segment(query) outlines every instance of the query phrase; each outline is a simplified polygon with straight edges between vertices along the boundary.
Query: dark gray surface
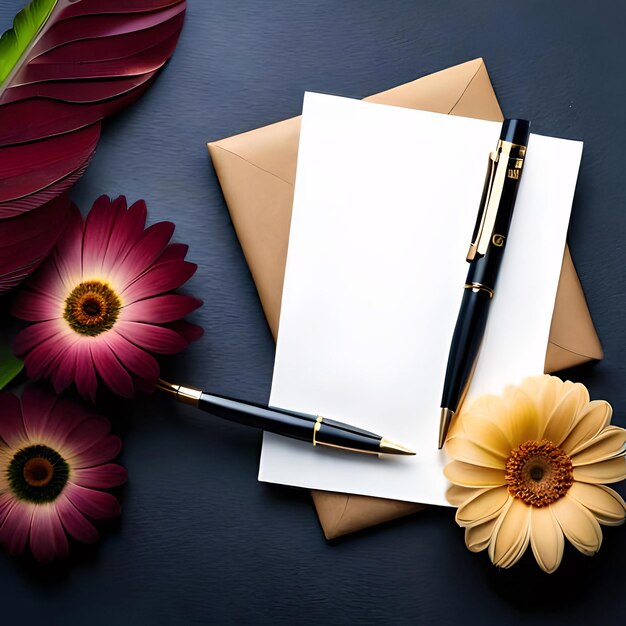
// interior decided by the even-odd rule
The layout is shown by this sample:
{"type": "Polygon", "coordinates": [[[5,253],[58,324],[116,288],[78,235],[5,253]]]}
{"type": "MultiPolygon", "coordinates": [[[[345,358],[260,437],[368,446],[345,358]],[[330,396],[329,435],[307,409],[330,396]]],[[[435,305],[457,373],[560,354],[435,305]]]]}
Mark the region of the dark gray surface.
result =
{"type": "MultiPolygon", "coordinates": [[[[623,169],[626,40],[623,35],[626,12],[619,1],[489,2],[394,0],[363,2],[352,0],[190,0],[187,19],[176,54],[154,86],[136,105],[106,124],[96,158],[72,195],[84,210],[100,193],[147,199],[151,221],[174,219],[177,240],[191,244],[190,256],[200,267],[187,289],[205,299],[205,306],[194,318],[207,329],[204,338],[183,355],[167,360],[165,371],[220,392],[261,402],[269,396],[274,346],[205,149],[205,142],[298,114],[304,89],[361,97],[478,56],[484,57],[504,113],[531,118],[536,132],[585,140],[584,156],[570,231],[571,248],[607,355],[603,363],[570,374],[588,385],[594,398],[606,398],[614,405],[617,425],[626,426],[624,237],[626,233],[626,194],[623,169]]],[[[622,623],[626,582],[624,528],[607,529],[601,552],[591,560],[567,549],[561,571],[545,576],[528,557],[511,572],[498,572],[484,555],[469,554],[450,510],[434,510],[330,544],[325,542],[306,492],[262,485],[256,481],[261,434],[229,424],[208,422],[191,410],[151,398],[120,409],[117,423],[126,443],[122,458],[131,478],[122,495],[124,515],[96,550],[81,551],[70,564],[43,571],[0,554],[0,594],[2,623],[94,624],[299,623],[527,623],[622,623]]],[[[0,0],[0,25],[5,29],[23,2],[0,0]]]]}

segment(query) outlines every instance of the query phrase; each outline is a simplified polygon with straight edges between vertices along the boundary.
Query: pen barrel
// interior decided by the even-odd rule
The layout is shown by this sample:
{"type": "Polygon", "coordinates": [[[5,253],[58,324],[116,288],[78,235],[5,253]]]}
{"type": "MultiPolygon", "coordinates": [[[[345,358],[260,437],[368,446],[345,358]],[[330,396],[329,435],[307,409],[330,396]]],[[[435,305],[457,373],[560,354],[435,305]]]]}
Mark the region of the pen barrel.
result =
{"type": "MultiPolygon", "coordinates": [[[[516,199],[524,165],[530,130],[530,121],[517,119],[504,120],[496,151],[490,154],[488,170],[481,200],[481,205],[467,258],[470,263],[463,297],[451,344],[441,405],[445,409],[456,413],[471,380],[485,329],[491,299],[494,295],[497,280],[506,247],[516,199]]],[[[442,412],[442,424],[439,445],[443,445],[449,419],[448,412],[442,412]]]]}
{"type": "Polygon", "coordinates": [[[198,403],[198,408],[210,414],[232,422],[261,429],[270,432],[311,442],[316,421],[316,416],[279,410],[252,403],[244,402],[212,394],[202,393],[198,403]]]}
{"type": "Polygon", "coordinates": [[[212,394],[202,393],[198,402],[198,408],[214,416],[243,425],[254,427],[269,432],[305,441],[311,444],[379,454],[381,437],[368,431],[333,420],[308,414],[267,407],[259,404],[240,401],[212,394]]]}
{"type": "Polygon", "coordinates": [[[456,412],[469,384],[475,366],[487,321],[491,296],[486,290],[466,288],[463,297],[450,348],[450,356],[447,367],[441,406],[456,412]]]}

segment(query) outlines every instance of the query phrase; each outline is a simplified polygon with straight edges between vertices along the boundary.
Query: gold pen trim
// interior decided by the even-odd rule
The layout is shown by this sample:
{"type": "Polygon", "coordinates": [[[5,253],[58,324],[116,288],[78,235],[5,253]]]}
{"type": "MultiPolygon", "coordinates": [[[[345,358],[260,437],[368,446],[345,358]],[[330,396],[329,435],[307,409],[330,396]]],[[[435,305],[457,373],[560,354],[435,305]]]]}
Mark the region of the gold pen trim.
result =
{"type": "Polygon", "coordinates": [[[406,456],[416,456],[415,452],[406,447],[391,441],[383,437],[380,442],[378,451],[371,451],[332,444],[319,441],[318,445],[355,452],[372,455],[378,455],[382,454],[406,456]]]}
{"type": "Polygon", "coordinates": [[[479,215],[479,220],[475,235],[467,254],[466,261],[471,262],[478,256],[484,256],[490,244],[494,243],[492,237],[506,178],[519,179],[523,165],[527,147],[502,140],[499,140],[495,151],[491,152],[489,156],[489,166],[485,183],[485,189],[479,215]]]}
{"type": "Polygon", "coordinates": [[[195,407],[199,407],[199,402],[203,392],[199,389],[192,387],[175,384],[170,383],[162,379],[158,379],[156,387],[160,390],[165,392],[172,396],[181,403],[190,405],[195,407]]]}
{"type": "Polygon", "coordinates": [[[333,444],[317,441],[317,445],[333,448],[360,453],[374,455],[378,455],[380,452],[372,451],[368,451],[361,449],[354,448],[333,444]]]}
{"type": "Polygon", "coordinates": [[[474,292],[484,291],[489,294],[490,300],[494,295],[494,290],[480,283],[474,282],[470,284],[465,284],[464,289],[470,289],[474,292]]]}
{"type": "Polygon", "coordinates": [[[416,452],[402,445],[383,437],[380,442],[379,447],[379,453],[385,454],[402,455],[415,456],[416,452]]]}
{"type": "Polygon", "coordinates": [[[323,419],[323,416],[317,416],[317,418],[314,426],[312,444],[313,442],[313,446],[319,445],[318,444],[322,445],[327,445],[322,442],[318,442],[316,438],[318,433],[321,428],[322,423],[323,419]]]}
{"type": "Polygon", "coordinates": [[[497,150],[501,150],[502,154],[510,158],[517,159],[523,159],[526,153],[527,147],[523,145],[501,140],[499,140],[497,146],[497,150]]]}
{"type": "Polygon", "coordinates": [[[442,449],[444,447],[450,425],[455,412],[450,409],[446,407],[442,407],[441,410],[440,423],[440,427],[438,441],[438,449],[442,449]]]}
{"type": "Polygon", "coordinates": [[[373,455],[385,454],[400,455],[415,455],[415,452],[406,447],[391,441],[383,437],[379,443],[379,451],[372,451],[364,450],[360,448],[356,448],[323,442],[317,440],[317,435],[321,428],[323,420],[323,416],[317,416],[313,431],[313,437],[312,442],[314,447],[318,445],[348,451],[373,455]]]}

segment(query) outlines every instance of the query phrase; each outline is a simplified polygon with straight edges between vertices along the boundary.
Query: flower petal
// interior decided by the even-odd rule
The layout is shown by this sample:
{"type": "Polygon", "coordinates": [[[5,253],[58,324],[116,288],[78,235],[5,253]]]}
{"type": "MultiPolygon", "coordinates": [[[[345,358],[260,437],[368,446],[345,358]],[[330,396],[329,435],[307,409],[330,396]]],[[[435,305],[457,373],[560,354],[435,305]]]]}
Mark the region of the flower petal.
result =
{"type": "Polygon", "coordinates": [[[95,398],[97,387],[97,380],[91,352],[88,343],[81,343],[76,350],[76,372],[75,383],[79,392],[83,397],[95,402],[95,398]]]}
{"type": "Polygon", "coordinates": [[[82,280],[82,250],[83,228],[83,219],[77,206],[72,203],[70,220],[54,251],[52,261],[56,267],[60,280],[64,286],[64,290],[68,293],[82,280]]]}
{"type": "Polygon", "coordinates": [[[119,437],[113,435],[109,435],[97,441],[92,445],[80,451],[69,455],[65,458],[74,470],[96,466],[109,461],[118,455],[122,448],[122,443],[119,437]]]}
{"type": "Polygon", "coordinates": [[[494,487],[500,486],[506,484],[504,469],[496,469],[484,467],[458,461],[452,461],[445,466],[444,470],[444,474],[449,481],[457,485],[473,488],[494,487]]]}
{"type": "Polygon", "coordinates": [[[49,262],[43,263],[34,274],[29,279],[26,286],[28,290],[38,294],[46,294],[58,301],[59,306],[63,306],[69,291],[73,286],[68,286],[63,278],[60,276],[58,268],[52,257],[49,262]]]}
{"type": "Polygon", "coordinates": [[[504,419],[500,425],[510,443],[515,447],[529,440],[537,440],[540,432],[541,431],[537,406],[524,391],[517,387],[507,387],[504,392],[504,397],[508,410],[508,416],[504,419]]]}
{"type": "Polygon", "coordinates": [[[127,321],[119,321],[116,326],[116,331],[129,341],[149,351],[164,354],[174,354],[184,349],[189,344],[181,335],[171,329],[160,326],[127,321]]]}
{"type": "Polygon", "coordinates": [[[181,319],[173,322],[165,323],[163,326],[176,332],[189,343],[197,340],[202,336],[204,332],[203,328],[197,325],[193,324],[181,319]]]}
{"type": "Polygon", "coordinates": [[[19,356],[23,356],[35,347],[54,338],[58,338],[59,334],[65,334],[65,331],[68,327],[62,320],[54,319],[33,324],[20,331],[15,340],[13,346],[15,353],[19,356]]]}
{"type": "Polygon", "coordinates": [[[0,439],[2,440],[12,448],[20,449],[26,443],[27,437],[24,425],[20,403],[19,399],[13,393],[4,392],[0,392],[0,439]]]}
{"type": "Polygon", "coordinates": [[[52,365],[57,357],[64,351],[65,345],[57,339],[53,339],[48,342],[38,345],[23,357],[25,370],[28,376],[32,380],[38,380],[47,376],[51,373],[52,365]]]}
{"type": "Polygon", "coordinates": [[[77,342],[77,335],[63,324],[62,320],[51,320],[32,325],[21,332],[16,339],[14,346],[15,353],[23,357],[27,374],[32,379],[38,379],[52,374],[60,360],[69,348],[77,342]],[[26,353],[25,343],[37,341],[36,345],[31,345],[26,353]]]}
{"type": "Polygon", "coordinates": [[[620,525],[624,523],[626,512],[626,504],[620,495],[612,489],[601,485],[594,485],[583,483],[575,482],[568,492],[568,495],[590,510],[601,524],[613,526],[620,525]]]}
{"type": "Polygon", "coordinates": [[[70,432],[78,426],[87,417],[82,408],[76,405],[70,400],[62,398],[58,398],[53,405],[47,412],[47,416],[44,421],[35,426],[29,426],[30,430],[35,436],[31,436],[31,441],[41,443],[53,448],[63,456],[61,449],[70,432]]]}
{"type": "MultiPolygon", "coordinates": [[[[490,421],[499,426],[507,412],[507,408],[503,400],[499,396],[491,395],[484,395],[479,397],[468,406],[467,411],[467,415],[475,415],[481,417],[490,421]]],[[[465,412],[465,407],[463,407],[462,412],[465,412]]]]}
{"type": "Polygon", "coordinates": [[[574,467],[607,460],[626,453],[626,430],[615,426],[608,426],[585,446],[579,446],[578,450],[575,454],[571,455],[572,463],[574,467]]]}
{"type": "Polygon", "coordinates": [[[111,494],[79,486],[70,482],[67,485],[64,492],[70,502],[82,513],[90,518],[98,520],[116,517],[120,512],[119,501],[111,494]]]}
{"type": "Polygon", "coordinates": [[[35,558],[42,563],[50,563],[56,556],[65,557],[69,552],[69,548],[66,535],[57,512],[55,504],[48,504],[35,506],[32,519],[30,535],[30,544],[31,550],[35,558]]]}
{"type": "Polygon", "coordinates": [[[580,414],[576,424],[572,430],[562,443],[560,447],[569,455],[575,454],[581,447],[586,445],[588,441],[596,436],[602,429],[610,424],[612,413],[612,407],[605,401],[602,400],[598,401],[591,401],[580,414]]]}
{"type": "Polygon", "coordinates": [[[54,405],[47,428],[47,440],[53,445],[57,447],[60,454],[66,458],[76,455],[101,441],[110,431],[110,421],[102,416],[90,413],[81,405],[69,399],[62,398],[54,405]]]}
{"type": "Polygon", "coordinates": [[[123,260],[119,260],[111,270],[117,284],[121,285],[123,290],[151,266],[165,249],[174,231],[174,223],[165,221],[154,224],[144,231],[128,252],[123,260]]]}
{"type": "Polygon", "coordinates": [[[447,440],[445,446],[446,453],[456,460],[461,461],[475,465],[497,469],[504,470],[507,457],[503,454],[493,452],[463,437],[452,437],[447,440]]]}
{"type": "Polygon", "coordinates": [[[94,203],[85,221],[83,237],[82,254],[82,272],[83,280],[87,280],[102,277],[104,260],[114,227],[119,216],[119,202],[115,202],[105,195],[101,195],[94,203]]]}
{"type": "Polygon", "coordinates": [[[147,212],[146,202],[142,200],[137,201],[126,210],[126,199],[121,195],[117,200],[119,203],[120,213],[113,228],[103,263],[103,270],[108,275],[126,256],[142,235],[144,231],[147,212]]]}
{"type": "Polygon", "coordinates": [[[485,490],[479,489],[469,488],[457,485],[451,485],[446,492],[446,497],[449,503],[455,507],[459,506],[483,492],[485,490]]]}
{"type": "Polygon", "coordinates": [[[168,294],[137,301],[123,308],[120,313],[120,320],[154,323],[161,323],[175,321],[185,316],[202,305],[202,301],[196,298],[190,296],[178,294],[168,294]]]}
{"type": "Polygon", "coordinates": [[[465,542],[468,549],[473,552],[479,552],[487,548],[491,540],[495,528],[500,518],[499,517],[495,517],[477,526],[467,527],[465,530],[465,542]]]}
{"type": "Polygon", "coordinates": [[[161,254],[157,260],[158,263],[174,259],[184,259],[188,251],[189,247],[188,245],[180,243],[172,243],[174,244],[169,244],[161,254]]]}
{"type": "Polygon", "coordinates": [[[106,334],[103,338],[117,358],[125,368],[147,380],[154,380],[159,377],[160,370],[159,365],[155,358],[150,354],[129,341],[113,329],[111,332],[106,334]]]}
{"type": "Polygon", "coordinates": [[[505,505],[511,497],[506,486],[499,487],[485,490],[477,496],[463,504],[458,508],[455,519],[460,526],[472,526],[480,524],[499,515],[505,505]]]}
{"type": "Polygon", "coordinates": [[[50,320],[62,317],[64,310],[64,303],[61,299],[50,294],[23,288],[16,294],[11,311],[13,315],[23,320],[35,322],[50,320]]]}
{"type": "Polygon", "coordinates": [[[510,443],[503,433],[501,429],[492,422],[483,418],[472,415],[468,415],[463,421],[463,429],[467,438],[477,445],[488,450],[494,454],[506,458],[510,455],[512,449],[510,443]]]}
{"type": "Polygon", "coordinates": [[[531,510],[530,533],[530,542],[536,561],[543,570],[548,573],[553,573],[557,569],[561,562],[564,550],[564,539],[563,532],[560,526],[549,507],[533,507],[531,510]]]}
{"type": "Polygon", "coordinates": [[[566,495],[549,505],[551,510],[568,540],[582,553],[589,556],[595,554],[599,550],[602,540],[602,533],[599,525],[593,514],[576,500],[568,495],[566,495]]]}
{"type": "Polygon", "coordinates": [[[67,498],[63,493],[58,500],[58,510],[61,521],[68,534],[78,541],[87,544],[95,543],[99,537],[98,531],[92,523],[84,517],[84,516],[67,498]]]}
{"type": "Polygon", "coordinates": [[[15,501],[13,505],[8,512],[0,529],[0,541],[6,548],[10,555],[16,556],[22,553],[26,544],[30,530],[31,522],[35,505],[30,503],[15,501]]]}
{"type": "Polygon", "coordinates": [[[14,505],[16,501],[15,496],[11,493],[3,492],[5,493],[0,494],[0,528],[9,512],[14,505]]]}
{"type": "Polygon", "coordinates": [[[122,291],[121,298],[125,305],[143,299],[174,290],[179,287],[189,279],[195,272],[197,268],[195,264],[176,259],[159,263],[154,265],[135,281],[122,291]]]}
{"type": "Polygon", "coordinates": [[[574,467],[573,474],[575,480],[587,483],[597,484],[618,482],[626,478],[626,457],[622,456],[613,459],[581,466],[574,467]]]}
{"type": "Polygon", "coordinates": [[[539,405],[540,398],[545,386],[553,377],[546,375],[540,375],[538,376],[532,376],[525,379],[522,382],[519,386],[538,407],[539,405]]]}
{"type": "Polygon", "coordinates": [[[131,398],[134,394],[134,388],[132,380],[126,369],[120,363],[108,345],[104,340],[90,342],[89,347],[95,367],[97,372],[107,386],[115,393],[123,397],[131,398]]]}
{"type": "Polygon", "coordinates": [[[546,439],[559,446],[565,438],[571,431],[576,421],[579,406],[583,403],[583,399],[586,391],[584,387],[578,384],[571,387],[560,399],[550,412],[546,413],[547,419],[546,425],[541,437],[546,439]]]}
{"type": "Polygon", "coordinates": [[[29,438],[32,443],[41,443],[46,441],[46,437],[50,416],[54,406],[58,400],[58,396],[37,385],[29,385],[24,390],[21,397],[21,403],[25,429],[29,438]]]}
{"type": "Polygon", "coordinates": [[[71,385],[76,376],[76,362],[77,352],[81,349],[80,342],[80,338],[77,333],[76,336],[68,340],[66,347],[60,350],[51,366],[52,373],[51,380],[57,394],[60,394],[71,385]]]}
{"type": "Polygon", "coordinates": [[[72,478],[73,482],[78,485],[83,487],[99,489],[107,489],[121,485],[125,483],[127,479],[127,471],[122,467],[116,464],[108,464],[99,466],[73,470],[72,478]]]}
{"type": "Polygon", "coordinates": [[[527,548],[530,538],[530,512],[531,508],[520,500],[511,497],[506,509],[498,519],[489,547],[489,555],[492,562],[498,567],[507,568],[515,564],[521,557],[527,548]]]}

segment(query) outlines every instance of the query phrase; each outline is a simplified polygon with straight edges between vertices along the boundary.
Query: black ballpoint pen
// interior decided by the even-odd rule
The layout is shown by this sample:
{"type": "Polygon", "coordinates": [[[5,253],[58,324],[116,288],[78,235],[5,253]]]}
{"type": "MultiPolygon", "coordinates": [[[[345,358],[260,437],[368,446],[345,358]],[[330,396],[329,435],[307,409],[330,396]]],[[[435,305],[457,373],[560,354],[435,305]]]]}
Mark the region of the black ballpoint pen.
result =
{"type": "Polygon", "coordinates": [[[157,388],[176,398],[180,402],[194,406],[212,415],[231,421],[281,435],[309,442],[313,444],[350,451],[372,454],[414,455],[414,452],[385,438],[365,430],[319,416],[294,412],[241,401],[206,393],[196,388],[174,384],[158,379],[157,388]]]}
{"type": "Polygon", "coordinates": [[[442,398],[438,448],[443,447],[452,418],[459,407],[470,382],[486,326],[489,308],[503,256],[527,149],[530,125],[530,121],[518,119],[506,119],[503,124],[499,141],[495,151],[489,155],[489,165],[478,216],[467,258],[470,264],[463,297],[452,340],[449,355],[442,398]]]}

